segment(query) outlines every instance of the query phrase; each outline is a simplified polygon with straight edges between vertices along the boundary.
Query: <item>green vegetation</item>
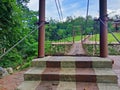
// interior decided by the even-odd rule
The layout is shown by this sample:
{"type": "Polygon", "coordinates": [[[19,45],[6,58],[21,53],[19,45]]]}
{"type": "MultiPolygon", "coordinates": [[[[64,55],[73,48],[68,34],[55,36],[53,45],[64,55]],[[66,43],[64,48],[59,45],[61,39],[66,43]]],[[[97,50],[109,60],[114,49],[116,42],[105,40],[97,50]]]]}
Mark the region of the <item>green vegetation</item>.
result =
{"type": "MultiPolygon", "coordinates": [[[[59,41],[61,41],[66,42],[64,41],[68,42],[72,42],[73,41],[73,37],[68,37],[66,38],[59,41]]],[[[74,37],[74,41],[80,41],[81,39],[81,35],[77,36],[79,35],[75,36],[74,37]]]]}
{"type": "MultiPolygon", "coordinates": [[[[100,52],[99,47],[100,49],[99,45],[91,45],[85,44],[84,47],[88,55],[93,55],[98,56],[100,52]]],[[[120,45],[108,45],[109,56],[110,55],[120,55],[120,45]]],[[[109,44],[113,42],[117,42],[115,38],[113,37],[111,33],[108,33],[108,42],[109,44]]],[[[97,34],[93,35],[90,39],[92,41],[96,41],[94,40],[99,41],[99,34],[97,34]]],[[[119,41],[120,39],[120,32],[115,32],[113,33],[118,39],[119,41]]]]}
{"type": "MultiPolygon", "coordinates": [[[[108,33],[108,43],[117,42],[115,38],[113,37],[111,33],[108,33]]],[[[94,40],[99,41],[99,34],[94,34],[96,35],[92,35],[94,36],[89,39],[92,41],[96,41],[94,40]]],[[[113,33],[117,38],[119,41],[120,39],[120,32],[117,32],[113,33]]]]}
{"type": "MultiPolygon", "coordinates": [[[[38,12],[29,10],[28,6],[27,8],[27,2],[28,4],[29,0],[0,0],[0,44],[0,56],[2,55],[20,40],[33,30],[37,30],[34,32],[28,37],[13,49],[7,54],[4,57],[0,58],[0,66],[5,67],[12,67],[16,70],[19,66],[22,69],[27,67],[30,66],[30,63],[33,58],[37,57],[37,47],[38,35],[37,24],[36,24],[38,21],[38,12]]],[[[47,55],[57,54],[60,55],[65,53],[70,49],[71,45],[55,45],[51,44],[51,41],[59,42],[60,41],[69,41],[69,42],[73,41],[73,33],[75,37],[75,41],[79,41],[81,38],[81,34],[85,36],[86,35],[91,34],[94,30],[95,32],[93,33],[97,35],[99,33],[99,29],[98,28],[99,24],[96,24],[93,19],[95,19],[91,16],[86,17],[88,18],[87,25],[85,25],[86,23],[86,18],[85,18],[81,16],[74,18],[71,16],[70,16],[66,18],[66,21],[62,22],[60,22],[51,18],[49,21],[49,25],[44,26],[46,30],[45,34],[46,36],[45,41],[46,39],[45,47],[45,51],[47,55]],[[94,28],[92,27],[95,26],[94,28]]],[[[111,22],[108,25],[111,30],[111,31],[115,32],[114,28],[111,22]]],[[[116,33],[117,36],[120,40],[120,35],[116,33]]],[[[110,38],[110,42],[113,41],[114,41],[112,37],[110,38]]],[[[90,47],[88,51],[92,51],[91,47],[90,47]]],[[[113,51],[113,49],[110,50],[113,51]]]]}
{"type": "MultiPolygon", "coordinates": [[[[52,44],[52,42],[48,41],[46,41],[45,46],[45,54],[48,55],[63,55],[69,51],[72,45],[73,44],[66,44],[68,45],[62,44],[52,44]]],[[[59,42],[55,41],[57,42],[55,43],[61,43],[59,42]]],[[[53,40],[53,42],[54,42],[54,41],[53,40]]],[[[62,42],[63,42],[63,41],[62,40],[62,42]]]]}
{"type": "MultiPolygon", "coordinates": [[[[10,48],[14,45],[25,36],[30,32],[35,29],[36,25],[33,23],[37,22],[37,12],[31,11],[28,9],[26,5],[29,1],[30,0],[0,0],[0,6],[1,4],[0,11],[0,56],[4,53],[10,48]]],[[[29,38],[27,38],[17,46],[11,51],[3,57],[0,60],[0,66],[5,67],[13,67],[15,69],[19,66],[23,67],[25,63],[31,61],[31,58],[32,60],[33,56],[36,56],[36,51],[38,50],[32,47],[36,47],[35,46],[34,42],[37,42],[37,32],[33,32],[34,35],[29,36],[29,38]]]]}
{"type": "Polygon", "coordinates": [[[110,56],[111,55],[120,55],[120,45],[109,45],[108,48],[110,56]]]}
{"type": "Polygon", "coordinates": [[[99,51],[99,45],[86,44],[83,45],[83,46],[85,50],[87,53],[87,55],[94,56],[99,56],[100,52],[99,53],[100,49],[99,51]]]}
{"type": "MultiPolygon", "coordinates": [[[[85,44],[84,45],[84,49],[86,50],[87,54],[87,55],[94,56],[99,56],[100,52],[99,47],[100,49],[99,45],[85,44]]],[[[109,55],[120,55],[120,45],[108,45],[108,51],[109,55]]]]}

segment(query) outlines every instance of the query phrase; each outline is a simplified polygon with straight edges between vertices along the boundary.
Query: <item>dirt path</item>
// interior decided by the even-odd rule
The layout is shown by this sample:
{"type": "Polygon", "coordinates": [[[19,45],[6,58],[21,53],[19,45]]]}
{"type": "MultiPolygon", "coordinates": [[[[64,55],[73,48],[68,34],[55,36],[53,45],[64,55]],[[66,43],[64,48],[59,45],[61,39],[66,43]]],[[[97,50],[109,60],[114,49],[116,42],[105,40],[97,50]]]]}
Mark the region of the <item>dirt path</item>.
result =
{"type": "Polygon", "coordinates": [[[66,54],[69,55],[86,55],[85,50],[84,50],[81,42],[75,42],[72,46],[72,47],[68,53],[66,54]]]}
{"type": "Polygon", "coordinates": [[[18,72],[17,72],[11,75],[9,75],[1,79],[0,80],[0,90],[15,90],[17,86],[19,86],[21,83],[22,82],[24,81],[23,74],[24,74],[26,70],[18,72]]]}

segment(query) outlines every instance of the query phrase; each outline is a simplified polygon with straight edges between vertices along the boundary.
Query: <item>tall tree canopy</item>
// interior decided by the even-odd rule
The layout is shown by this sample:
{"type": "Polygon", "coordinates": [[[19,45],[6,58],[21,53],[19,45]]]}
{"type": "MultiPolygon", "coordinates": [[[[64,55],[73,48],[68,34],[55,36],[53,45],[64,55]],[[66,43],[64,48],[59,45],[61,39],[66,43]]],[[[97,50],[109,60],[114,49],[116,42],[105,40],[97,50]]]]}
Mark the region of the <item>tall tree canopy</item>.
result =
{"type": "MultiPolygon", "coordinates": [[[[31,11],[26,7],[28,6],[26,6],[29,1],[30,0],[0,0],[0,55],[1,55],[5,52],[11,47],[15,44],[26,35],[32,30],[36,28],[35,27],[34,23],[37,22],[37,12],[31,11]]],[[[15,65],[13,66],[19,65],[23,57],[23,55],[25,52],[29,52],[26,50],[23,49],[28,46],[32,44],[29,44],[36,40],[32,40],[30,41],[30,38],[35,38],[35,36],[31,36],[15,48],[4,57],[0,60],[2,60],[0,64],[0,66],[10,66],[15,63],[15,65]],[[22,52],[22,48],[23,50],[22,52]],[[18,63],[17,61],[18,59],[18,63]]]]}

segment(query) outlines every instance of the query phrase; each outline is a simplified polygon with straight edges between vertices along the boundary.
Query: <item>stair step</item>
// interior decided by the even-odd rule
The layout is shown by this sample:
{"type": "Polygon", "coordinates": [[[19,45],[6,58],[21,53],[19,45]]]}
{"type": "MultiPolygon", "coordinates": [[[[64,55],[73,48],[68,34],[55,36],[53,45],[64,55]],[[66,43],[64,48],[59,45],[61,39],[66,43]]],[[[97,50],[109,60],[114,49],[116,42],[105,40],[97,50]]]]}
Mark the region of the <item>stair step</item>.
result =
{"type": "Polygon", "coordinates": [[[90,83],[76,82],[78,83],[74,82],[68,82],[58,81],[60,82],[52,81],[47,82],[49,81],[25,81],[15,90],[120,90],[120,88],[116,85],[118,84],[108,83],[110,84],[106,83],[90,83]]]}
{"type": "Polygon", "coordinates": [[[32,68],[27,71],[24,75],[24,77],[25,81],[16,89],[19,90],[120,90],[120,89],[117,85],[117,77],[112,70],[112,60],[108,59],[109,58],[91,57],[82,57],[64,56],[47,56],[49,57],[34,59],[32,62],[32,68]]]}
{"type": "Polygon", "coordinates": [[[80,82],[93,82],[106,83],[104,82],[109,83],[117,83],[117,77],[112,70],[113,69],[107,68],[93,68],[95,69],[89,68],[45,68],[37,67],[33,67],[24,74],[24,79],[27,80],[35,80],[50,81],[68,81],[75,82],[73,81],[80,82]]]}
{"type": "Polygon", "coordinates": [[[43,67],[58,68],[112,68],[112,62],[111,60],[107,58],[93,57],[77,57],[67,56],[63,56],[59,57],[55,56],[54,57],[48,56],[49,57],[34,59],[32,62],[32,67],[43,67]]]}
{"type": "Polygon", "coordinates": [[[39,85],[40,81],[25,81],[20,85],[18,86],[16,90],[36,90],[36,87],[39,85]]]}

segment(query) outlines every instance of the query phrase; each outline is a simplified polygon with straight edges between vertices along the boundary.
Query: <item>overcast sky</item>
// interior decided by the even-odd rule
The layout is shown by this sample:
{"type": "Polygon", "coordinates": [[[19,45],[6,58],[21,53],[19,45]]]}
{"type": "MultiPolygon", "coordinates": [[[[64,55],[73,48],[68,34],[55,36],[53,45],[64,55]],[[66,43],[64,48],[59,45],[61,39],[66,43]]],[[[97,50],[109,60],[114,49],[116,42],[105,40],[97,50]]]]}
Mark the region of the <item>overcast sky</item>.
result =
{"type": "MultiPolygon", "coordinates": [[[[68,16],[74,16],[76,17],[81,16],[85,16],[86,14],[86,5],[88,0],[59,0],[61,4],[64,18],[66,18],[68,16]]],[[[59,19],[57,11],[55,4],[55,0],[46,0],[46,17],[49,18],[51,17],[55,19],[59,19]]],[[[108,0],[108,13],[114,12],[118,14],[120,14],[120,0],[108,0]]],[[[92,15],[94,17],[98,17],[99,15],[99,0],[90,0],[90,2],[89,15],[92,15]]],[[[38,11],[39,5],[39,0],[30,0],[30,4],[29,2],[28,6],[31,10],[38,11]]]]}

